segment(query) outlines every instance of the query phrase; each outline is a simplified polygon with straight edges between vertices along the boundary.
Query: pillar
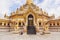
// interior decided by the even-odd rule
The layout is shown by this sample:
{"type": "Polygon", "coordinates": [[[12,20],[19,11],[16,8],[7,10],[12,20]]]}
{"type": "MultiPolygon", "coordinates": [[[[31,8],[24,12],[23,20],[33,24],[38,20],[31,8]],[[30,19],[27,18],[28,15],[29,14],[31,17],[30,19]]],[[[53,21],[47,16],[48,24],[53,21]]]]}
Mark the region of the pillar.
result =
{"type": "Polygon", "coordinates": [[[11,26],[11,23],[8,24],[11,26]]]}
{"type": "Polygon", "coordinates": [[[9,23],[6,23],[6,27],[8,24],[9,23]]]}
{"type": "Polygon", "coordinates": [[[16,27],[17,31],[18,30],[19,22],[17,22],[16,27]]]}
{"type": "Polygon", "coordinates": [[[51,23],[52,25],[53,27],[53,23],[51,23]]]}
{"type": "Polygon", "coordinates": [[[60,23],[59,21],[59,25],[60,27],[60,23]]]}
{"type": "Polygon", "coordinates": [[[21,27],[23,25],[22,21],[21,23],[21,27]]]}
{"type": "Polygon", "coordinates": [[[2,26],[4,26],[4,22],[2,22],[2,26]]]}
{"type": "Polygon", "coordinates": [[[55,26],[57,26],[57,22],[55,22],[55,26]]]}

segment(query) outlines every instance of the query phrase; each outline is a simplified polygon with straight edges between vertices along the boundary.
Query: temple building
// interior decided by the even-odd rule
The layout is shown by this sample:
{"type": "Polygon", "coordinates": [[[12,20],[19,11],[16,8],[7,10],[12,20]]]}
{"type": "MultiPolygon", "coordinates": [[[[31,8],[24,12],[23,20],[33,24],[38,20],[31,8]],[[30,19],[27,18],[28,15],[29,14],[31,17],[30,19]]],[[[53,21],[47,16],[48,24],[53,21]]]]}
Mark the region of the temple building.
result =
{"type": "Polygon", "coordinates": [[[14,12],[12,12],[10,16],[8,16],[5,14],[4,18],[6,19],[0,19],[0,30],[1,28],[0,32],[2,30],[6,31],[10,31],[11,32],[15,31],[18,32],[16,31],[21,32],[23,31],[23,33],[30,34],[35,34],[41,32],[48,33],[52,31],[52,32],[56,31],[56,32],[60,31],[60,19],[55,19],[55,16],[54,15],[50,16],[49,16],[47,12],[46,14],[46,12],[41,9],[43,8],[40,8],[33,3],[33,0],[26,0],[26,4],[25,4],[19,8],[16,8],[18,9],[14,12]],[[4,30],[4,28],[5,28],[5,29],[4,30]]]}

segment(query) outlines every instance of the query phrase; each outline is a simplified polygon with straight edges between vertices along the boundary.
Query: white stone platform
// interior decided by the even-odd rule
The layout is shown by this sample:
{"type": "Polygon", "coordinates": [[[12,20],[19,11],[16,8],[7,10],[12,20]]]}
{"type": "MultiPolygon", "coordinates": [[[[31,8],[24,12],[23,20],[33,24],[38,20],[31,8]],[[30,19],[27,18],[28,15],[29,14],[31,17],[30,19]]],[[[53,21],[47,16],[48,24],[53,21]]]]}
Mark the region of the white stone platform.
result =
{"type": "Polygon", "coordinates": [[[0,40],[60,40],[60,32],[51,32],[51,34],[39,35],[41,34],[33,35],[24,35],[14,34],[10,32],[0,32],[0,40]]]}

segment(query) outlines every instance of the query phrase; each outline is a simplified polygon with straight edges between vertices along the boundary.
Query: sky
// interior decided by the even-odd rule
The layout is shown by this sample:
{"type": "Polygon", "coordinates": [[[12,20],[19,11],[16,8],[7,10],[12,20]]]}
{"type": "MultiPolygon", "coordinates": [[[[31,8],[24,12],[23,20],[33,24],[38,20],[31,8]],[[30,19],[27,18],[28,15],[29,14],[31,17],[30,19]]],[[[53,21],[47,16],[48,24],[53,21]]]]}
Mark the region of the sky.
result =
{"type": "MultiPolygon", "coordinates": [[[[53,15],[54,14],[56,18],[59,17],[60,17],[60,0],[33,0],[33,3],[40,7],[41,9],[42,7],[42,10],[46,12],[50,15],[53,15]]],[[[0,0],[0,18],[4,18],[5,13],[9,16],[11,13],[12,12],[16,10],[17,8],[21,8],[19,7],[26,3],[26,0],[0,0]]]]}

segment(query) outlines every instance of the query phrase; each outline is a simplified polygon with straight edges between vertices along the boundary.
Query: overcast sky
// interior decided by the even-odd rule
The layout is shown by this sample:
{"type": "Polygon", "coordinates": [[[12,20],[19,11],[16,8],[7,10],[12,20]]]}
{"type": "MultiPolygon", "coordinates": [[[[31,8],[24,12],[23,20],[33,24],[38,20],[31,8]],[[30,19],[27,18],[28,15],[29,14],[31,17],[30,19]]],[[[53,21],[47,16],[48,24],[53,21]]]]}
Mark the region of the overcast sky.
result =
{"type": "MultiPolygon", "coordinates": [[[[41,8],[45,11],[50,15],[56,14],[54,15],[57,17],[59,17],[60,15],[60,0],[33,0],[34,4],[35,4],[41,8]]],[[[10,15],[10,13],[14,11],[22,5],[26,3],[26,0],[0,0],[0,18],[3,18],[5,13],[8,15],[10,15]]]]}

